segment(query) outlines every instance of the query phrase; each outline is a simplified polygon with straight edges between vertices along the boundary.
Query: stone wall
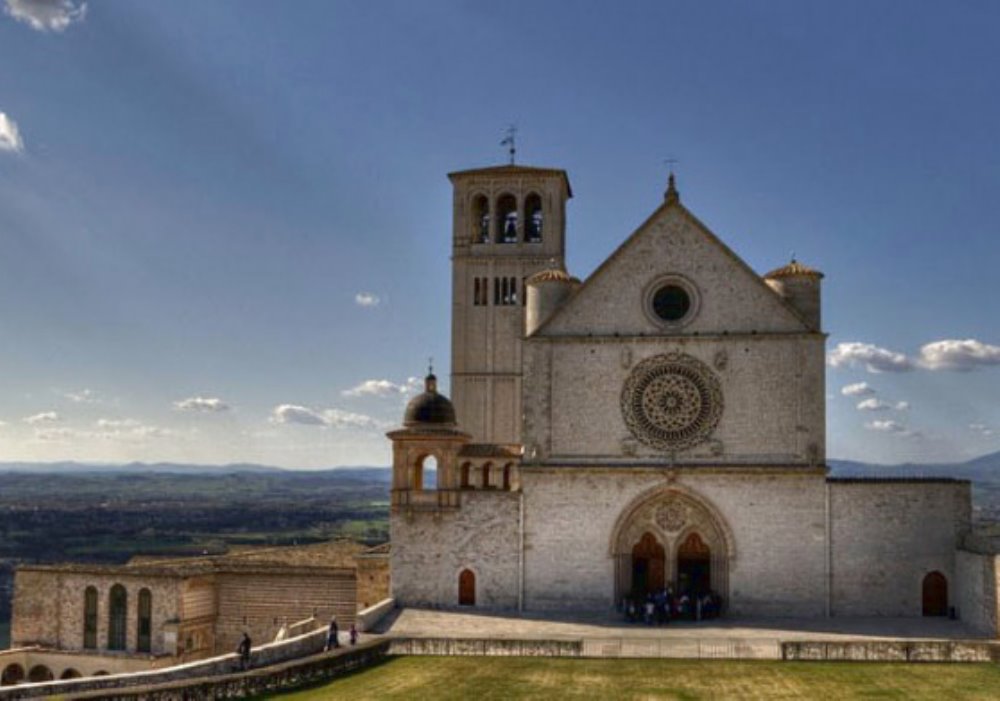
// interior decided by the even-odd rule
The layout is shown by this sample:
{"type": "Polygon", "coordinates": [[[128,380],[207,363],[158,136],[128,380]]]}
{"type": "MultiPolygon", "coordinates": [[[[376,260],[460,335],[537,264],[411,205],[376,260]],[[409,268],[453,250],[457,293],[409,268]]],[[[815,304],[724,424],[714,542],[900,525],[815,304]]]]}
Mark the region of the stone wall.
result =
{"type": "MultiPolygon", "coordinates": [[[[0,688],[0,700],[55,695],[70,695],[74,698],[86,698],[85,692],[92,692],[94,698],[218,698],[214,696],[193,696],[180,694],[176,696],[154,696],[164,684],[169,689],[200,688],[200,684],[225,684],[238,677],[267,675],[273,673],[280,675],[286,661],[293,666],[317,661],[314,657],[323,650],[327,633],[324,627],[278,643],[271,643],[255,647],[252,652],[251,667],[260,671],[234,675],[239,669],[238,656],[233,653],[194,662],[164,668],[83,679],[50,682],[46,684],[0,688]]],[[[320,656],[324,658],[349,657],[363,649],[379,649],[384,643],[363,643],[353,650],[346,648],[320,656]]]]}
{"type": "Polygon", "coordinates": [[[1000,645],[992,642],[962,641],[824,641],[820,642],[802,641],[782,642],[782,659],[788,661],[855,661],[888,662],[1000,662],[1000,645]]]}
{"type": "MultiPolygon", "coordinates": [[[[528,610],[564,609],[609,610],[614,604],[615,565],[609,550],[616,523],[628,506],[641,496],[669,486],[713,507],[732,536],[735,551],[728,556],[728,594],[722,591],[731,614],[749,616],[818,616],[825,611],[825,483],[821,473],[763,472],[755,467],[745,471],[694,469],[669,471],[615,468],[582,470],[555,468],[541,469],[524,467],[521,474],[525,498],[525,605],[528,610]]],[[[671,545],[666,557],[673,557],[671,545]]]]}
{"type": "Polygon", "coordinates": [[[61,572],[21,567],[16,574],[12,642],[16,646],[37,644],[48,647],[76,650],[83,649],[84,593],[87,586],[95,586],[98,592],[97,651],[108,650],[109,603],[110,589],[117,584],[124,586],[127,592],[126,651],[134,654],[137,649],[138,623],[138,596],[141,589],[149,589],[152,596],[152,626],[151,655],[160,655],[172,653],[163,633],[167,621],[176,621],[180,615],[180,578],[133,575],[124,568],[113,574],[68,569],[61,572]]]}
{"type": "Polygon", "coordinates": [[[962,549],[956,553],[956,568],[957,590],[955,599],[960,618],[977,632],[994,637],[1000,637],[1000,602],[998,602],[998,590],[1000,590],[1000,556],[993,554],[982,554],[962,549]]]}
{"type": "Polygon", "coordinates": [[[283,623],[293,623],[315,615],[322,627],[335,614],[341,627],[346,630],[355,619],[356,611],[355,580],[353,571],[345,570],[338,574],[328,573],[304,574],[280,574],[223,573],[217,576],[218,616],[215,627],[215,652],[220,653],[235,650],[242,638],[243,632],[247,632],[255,643],[272,641],[283,623]]]}
{"type": "Polygon", "coordinates": [[[969,527],[971,500],[969,482],[941,480],[845,480],[830,479],[831,536],[832,614],[848,616],[920,616],[922,612],[922,588],[924,576],[937,570],[947,577],[949,604],[954,605],[957,590],[956,551],[969,527]]]}
{"type": "Polygon", "coordinates": [[[390,596],[390,572],[388,554],[378,556],[363,556],[357,558],[357,610],[366,609],[390,596]]]}
{"type": "Polygon", "coordinates": [[[460,573],[467,568],[475,574],[476,607],[513,610],[518,605],[519,493],[496,490],[479,491],[469,490],[461,492],[462,507],[456,510],[425,512],[417,511],[393,513],[390,518],[391,535],[392,595],[400,606],[456,606],[458,602],[458,582],[460,573]]]}

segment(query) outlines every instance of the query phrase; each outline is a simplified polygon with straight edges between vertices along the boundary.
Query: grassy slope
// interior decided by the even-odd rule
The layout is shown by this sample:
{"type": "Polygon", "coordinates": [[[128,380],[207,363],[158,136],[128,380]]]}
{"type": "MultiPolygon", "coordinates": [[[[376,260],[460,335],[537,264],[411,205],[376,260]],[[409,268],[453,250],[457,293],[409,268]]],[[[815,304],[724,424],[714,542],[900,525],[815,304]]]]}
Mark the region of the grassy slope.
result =
{"type": "Polygon", "coordinates": [[[312,701],[336,698],[359,699],[475,699],[479,701],[533,698],[544,699],[566,698],[685,699],[898,699],[902,700],[993,699],[1000,697],[1000,666],[985,664],[926,664],[806,663],[657,660],[582,660],[525,658],[437,657],[402,657],[319,687],[279,697],[285,701],[312,701]]]}

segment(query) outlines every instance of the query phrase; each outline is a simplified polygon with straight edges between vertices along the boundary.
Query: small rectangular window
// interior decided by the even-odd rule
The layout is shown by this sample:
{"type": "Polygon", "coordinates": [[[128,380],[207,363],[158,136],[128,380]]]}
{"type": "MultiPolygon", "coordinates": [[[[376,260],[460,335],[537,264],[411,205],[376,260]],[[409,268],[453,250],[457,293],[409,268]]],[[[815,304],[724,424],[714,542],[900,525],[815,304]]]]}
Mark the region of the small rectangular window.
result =
{"type": "Polygon", "coordinates": [[[474,279],[474,306],[478,306],[480,303],[480,280],[478,277],[474,279]]]}
{"type": "Polygon", "coordinates": [[[494,278],[494,305],[499,306],[501,303],[500,278],[494,278]]]}

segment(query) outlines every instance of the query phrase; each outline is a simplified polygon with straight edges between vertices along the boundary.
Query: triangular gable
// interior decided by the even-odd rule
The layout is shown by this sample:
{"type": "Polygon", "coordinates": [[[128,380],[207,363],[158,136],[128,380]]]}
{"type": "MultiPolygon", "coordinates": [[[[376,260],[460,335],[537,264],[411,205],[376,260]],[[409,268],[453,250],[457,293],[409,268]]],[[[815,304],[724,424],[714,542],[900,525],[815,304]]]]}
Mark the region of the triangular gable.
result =
{"type": "Polygon", "coordinates": [[[798,312],[776,293],[740,258],[680,203],[672,200],[661,206],[593,272],[569,300],[535,331],[534,336],[699,334],[728,333],[797,333],[811,331],[798,312]],[[677,275],[693,284],[697,291],[699,311],[681,329],[666,329],[649,316],[646,309],[646,293],[656,280],[667,275],[677,275]]]}

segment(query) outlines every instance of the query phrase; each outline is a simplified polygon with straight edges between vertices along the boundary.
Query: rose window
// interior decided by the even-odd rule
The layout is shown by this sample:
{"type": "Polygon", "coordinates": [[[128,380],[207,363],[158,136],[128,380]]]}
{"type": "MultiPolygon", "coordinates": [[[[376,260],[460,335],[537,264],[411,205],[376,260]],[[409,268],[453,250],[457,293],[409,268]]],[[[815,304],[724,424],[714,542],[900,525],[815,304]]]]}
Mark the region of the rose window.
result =
{"type": "Polygon", "coordinates": [[[636,366],[623,387],[621,400],[623,417],[628,428],[637,439],[656,450],[673,451],[694,447],[708,439],[720,420],[723,406],[721,387],[713,372],[696,358],[678,353],[670,353],[649,358],[636,366]]]}

